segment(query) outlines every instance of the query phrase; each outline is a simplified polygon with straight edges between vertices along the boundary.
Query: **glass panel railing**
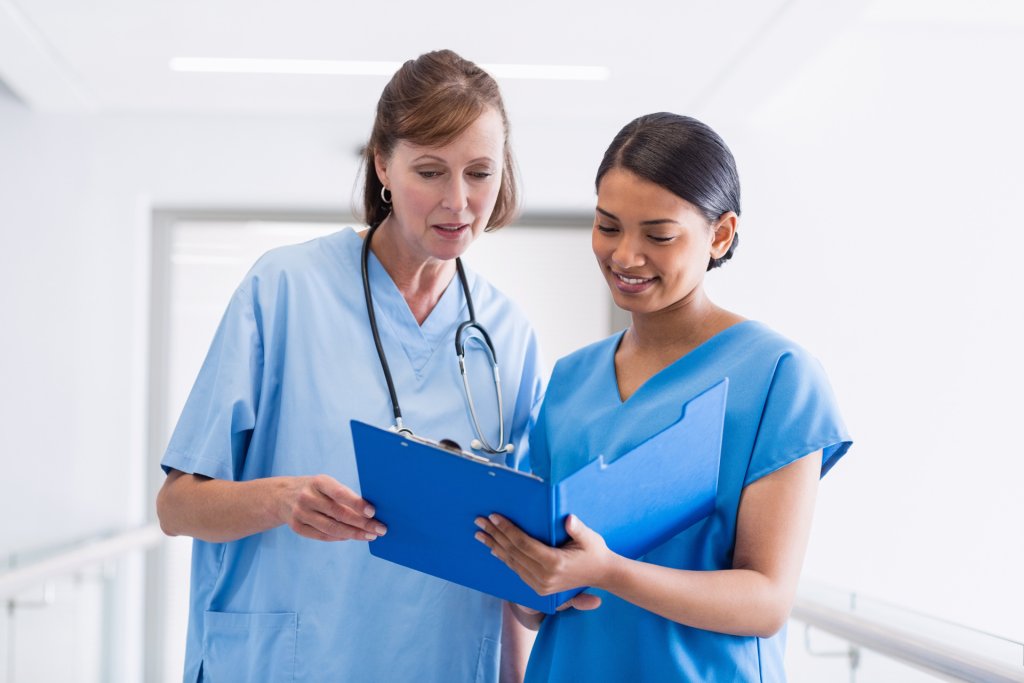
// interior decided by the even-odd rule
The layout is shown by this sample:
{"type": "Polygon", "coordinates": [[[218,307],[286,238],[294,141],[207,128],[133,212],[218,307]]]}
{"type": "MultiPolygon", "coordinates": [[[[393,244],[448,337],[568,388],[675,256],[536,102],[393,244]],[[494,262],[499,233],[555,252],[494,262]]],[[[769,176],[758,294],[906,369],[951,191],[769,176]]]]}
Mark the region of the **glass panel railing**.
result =
{"type": "Polygon", "coordinates": [[[937,673],[920,670],[908,664],[874,652],[796,621],[789,626],[789,641],[785,661],[788,683],[931,683],[951,680],[937,673]]]}
{"type": "Polygon", "coordinates": [[[145,527],[140,529],[90,538],[57,548],[36,549],[7,556],[0,561],[0,599],[5,607],[0,617],[0,683],[42,683],[71,681],[91,683],[141,680],[142,641],[139,627],[144,601],[142,597],[142,554],[161,539],[157,527],[145,527]]]}
{"type": "Polygon", "coordinates": [[[73,576],[50,580],[40,588],[26,591],[16,598],[8,599],[3,619],[8,642],[4,654],[5,683],[65,681],[80,681],[84,683],[96,683],[107,680],[101,656],[106,635],[103,626],[103,606],[108,588],[105,572],[101,570],[84,570],[73,576]]]}
{"type": "Polygon", "coordinates": [[[805,673],[828,667],[835,671],[837,666],[849,673],[848,680],[869,681],[965,680],[996,681],[1024,681],[1024,644],[1001,636],[931,616],[852,592],[812,583],[801,584],[793,615],[787,661],[791,668],[791,681],[827,680],[819,673],[805,673]]]}

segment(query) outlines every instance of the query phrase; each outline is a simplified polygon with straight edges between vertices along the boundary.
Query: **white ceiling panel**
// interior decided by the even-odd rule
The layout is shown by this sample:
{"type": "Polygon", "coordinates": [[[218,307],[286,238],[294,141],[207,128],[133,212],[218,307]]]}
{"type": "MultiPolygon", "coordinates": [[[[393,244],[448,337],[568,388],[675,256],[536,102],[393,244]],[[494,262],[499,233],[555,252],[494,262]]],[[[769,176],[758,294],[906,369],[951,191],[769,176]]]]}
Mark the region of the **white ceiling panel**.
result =
{"type": "Polygon", "coordinates": [[[233,75],[173,72],[168,65],[173,57],[270,58],[401,61],[428,50],[449,47],[480,63],[557,64],[609,67],[612,76],[605,82],[502,80],[508,99],[529,102],[530,114],[623,119],[623,113],[657,109],[688,109],[697,96],[717,87],[762,32],[799,3],[776,0],[769,2],[657,2],[645,0],[629,3],[560,2],[525,2],[504,6],[465,2],[431,3],[401,1],[385,4],[300,0],[289,2],[110,0],[17,0],[17,7],[30,20],[53,53],[72,66],[81,86],[104,111],[233,111],[269,113],[370,112],[387,77],[303,75],[233,75]]]}

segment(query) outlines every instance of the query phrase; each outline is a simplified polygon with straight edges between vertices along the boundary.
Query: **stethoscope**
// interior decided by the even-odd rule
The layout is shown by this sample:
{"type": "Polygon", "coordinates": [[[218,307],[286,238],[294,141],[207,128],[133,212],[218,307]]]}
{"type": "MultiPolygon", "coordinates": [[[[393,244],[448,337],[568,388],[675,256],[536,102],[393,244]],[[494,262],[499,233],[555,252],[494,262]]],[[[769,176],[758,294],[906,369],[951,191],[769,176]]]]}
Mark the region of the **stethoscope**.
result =
{"type": "MultiPolygon", "coordinates": [[[[458,326],[455,336],[455,345],[461,377],[473,427],[477,437],[471,441],[471,448],[493,454],[514,452],[514,445],[505,441],[503,403],[499,371],[494,348],[488,333],[476,320],[474,307],[465,273],[460,259],[456,258],[457,272],[466,301],[470,318],[458,326]],[[492,446],[484,437],[476,413],[466,369],[464,345],[464,338],[467,332],[474,329],[478,332],[489,357],[494,379],[498,407],[499,437],[497,446],[492,446]]],[[[371,240],[378,226],[373,226],[367,232],[362,246],[361,271],[369,321],[380,364],[386,380],[393,408],[395,423],[391,429],[401,434],[413,435],[412,430],[404,425],[397,395],[385,352],[381,342],[372,300],[368,266],[371,240]]]]}

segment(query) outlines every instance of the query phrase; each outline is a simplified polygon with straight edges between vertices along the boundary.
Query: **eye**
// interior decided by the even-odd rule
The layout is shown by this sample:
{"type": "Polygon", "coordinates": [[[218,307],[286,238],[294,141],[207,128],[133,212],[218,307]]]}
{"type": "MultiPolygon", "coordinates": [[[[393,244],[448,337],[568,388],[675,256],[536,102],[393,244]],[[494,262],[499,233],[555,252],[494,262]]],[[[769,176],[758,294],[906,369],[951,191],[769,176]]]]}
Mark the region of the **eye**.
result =
{"type": "Polygon", "coordinates": [[[493,173],[489,171],[472,171],[467,174],[476,179],[481,180],[487,179],[493,175],[493,173]]]}
{"type": "Polygon", "coordinates": [[[603,234],[608,235],[616,234],[619,230],[617,227],[601,225],[602,224],[596,224],[595,226],[597,230],[603,234]]]}
{"type": "Polygon", "coordinates": [[[441,171],[431,170],[422,170],[417,172],[420,176],[427,179],[437,177],[443,174],[441,171]]]}
{"type": "Polygon", "coordinates": [[[663,244],[668,243],[674,240],[676,238],[673,236],[664,236],[648,235],[650,240],[656,243],[663,244]]]}

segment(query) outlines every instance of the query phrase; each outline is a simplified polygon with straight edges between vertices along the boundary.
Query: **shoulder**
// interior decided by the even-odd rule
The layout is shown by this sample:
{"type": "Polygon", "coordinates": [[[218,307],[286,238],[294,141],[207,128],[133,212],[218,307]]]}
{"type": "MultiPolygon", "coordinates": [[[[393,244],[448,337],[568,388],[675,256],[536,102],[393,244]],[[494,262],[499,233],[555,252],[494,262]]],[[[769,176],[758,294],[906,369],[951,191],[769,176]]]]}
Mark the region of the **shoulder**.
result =
{"type": "Polygon", "coordinates": [[[497,322],[510,323],[516,329],[533,329],[527,317],[519,305],[496,286],[480,274],[464,264],[477,315],[490,318],[487,324],[492,325],[497,322]]]}
{"type": "Polygon", "coordinates": [[[254,277],[272,277],[303,272],[320,264],[348,256],[358,257],[358,248],[353,250],[353,245],[360,241],[357,235],[349,228],[340,231],[299,243],[282,246],[269,250],[258,259],[249,272],[254,277]]]}
{"type": "Polygon", "coordinates": [[[845,425],[837,399],[825,370],[815,356],[798,344],[768,329],[751,352],[757,353],[759,347],[765,351],[760,367],[751,361],[751,372],[739,375],[747,384],[747,417],[756,434],[744,486],[802,456],[820,449],[823,453],[821,475],[825,474],[847,450],[852,442],[845,425]]]}
{"type": "Polygon", "coordinates": [[[581,372],[590,374],[599,363],[611,362],[622,335],[622,331],[585,346],[561,358],[556,363],[552,375],[552,382],[557,377],[562,379],[573,376],[581,372]]]}
{"type": "Polygon", "coordinates": [[[838,407],[826,371],[818,359],[802,346],[765,326],[759,324],[759,329],[745,351],[746,367],[735,373],[735,379],[747,384],[747,390],[756,390],[753,395],[762,397],[761,414],[763,423],[768,416],[772,416],[785,424],[796,418],[814,423],[833,414],[838,421],[838,407]]]}
{"type": "Polygon", "coordinates": [[[250,295],[257,300],[273,294],[289,283],[321,277],[358,264],[358,243],[362,241],[352,229],[347,228],[337,232],[303,242],[274,248],[263,254],[252,266],[243,280],[239,289],[241,293],[250,295]]]}
{"type": "Polygon", "coordinates": [[[776,369],[786,358],[790,364],[801,366],[818,364],[814,356],[799,344],[763,323],[753,320],[747,320],[726,331],[734,333],[734,347],[740,349],[743,357],[759,365],[769,365],[776,369]]]}
{"type": "Polygon", "coordinates": [[[771,350],[783,352],[792,348],[800,349],[797,343],[764,323],[756,320],[745,320],[731,328],[727,328],[726,333],[735,330],[745,345],[754,345],[761,350],[771,350]]]}

